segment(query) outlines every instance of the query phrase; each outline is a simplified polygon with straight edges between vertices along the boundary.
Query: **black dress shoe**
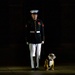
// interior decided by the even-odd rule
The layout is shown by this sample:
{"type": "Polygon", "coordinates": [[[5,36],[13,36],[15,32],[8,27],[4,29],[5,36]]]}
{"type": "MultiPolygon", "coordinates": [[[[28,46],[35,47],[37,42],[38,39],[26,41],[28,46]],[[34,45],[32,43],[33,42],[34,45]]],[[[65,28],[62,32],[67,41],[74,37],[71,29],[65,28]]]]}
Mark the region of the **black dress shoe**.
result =
{"type": "Polygon", "coordinates": [[[35,68],[35,70],[39,70],[39,68],[35,68]]]}
{"type": "Polygon", "coordinates": [[[34,68],[30,69],[33,71],[36,69],[34,68]]]}

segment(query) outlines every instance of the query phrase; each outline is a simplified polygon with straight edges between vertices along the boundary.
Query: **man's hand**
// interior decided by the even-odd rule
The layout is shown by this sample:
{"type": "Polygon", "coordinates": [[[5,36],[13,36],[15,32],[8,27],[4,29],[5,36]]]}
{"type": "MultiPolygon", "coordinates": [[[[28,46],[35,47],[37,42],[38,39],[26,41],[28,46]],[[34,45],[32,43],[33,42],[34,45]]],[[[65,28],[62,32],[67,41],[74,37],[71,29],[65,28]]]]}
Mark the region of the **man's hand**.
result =
{"type": "Polygon", "coordinates": [[[42,44],[44,44],[44,41],[42,41],[42,44]]]}
{"type": "Polygon", "coordinates": [[[26,42],[27,45],[30,43],[26,42]]]}

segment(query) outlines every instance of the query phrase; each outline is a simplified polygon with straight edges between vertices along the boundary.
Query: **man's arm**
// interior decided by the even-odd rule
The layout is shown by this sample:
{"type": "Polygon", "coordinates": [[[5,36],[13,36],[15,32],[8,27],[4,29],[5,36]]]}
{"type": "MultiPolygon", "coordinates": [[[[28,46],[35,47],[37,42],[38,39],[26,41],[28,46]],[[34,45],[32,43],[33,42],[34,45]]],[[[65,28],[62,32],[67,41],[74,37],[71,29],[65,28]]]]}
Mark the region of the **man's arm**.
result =
{"type": "Polygon", "coordinates": [[[25,39],[27,46],[28,44],[28,27],[26,23],[25,25],[25,39]]]}
{"type": "Polygon", "coordinates": [[[42,22],[41,28],[42,40],[42,44],[44,44],[45,39],[44,28],[44,23],[42,22]]]}

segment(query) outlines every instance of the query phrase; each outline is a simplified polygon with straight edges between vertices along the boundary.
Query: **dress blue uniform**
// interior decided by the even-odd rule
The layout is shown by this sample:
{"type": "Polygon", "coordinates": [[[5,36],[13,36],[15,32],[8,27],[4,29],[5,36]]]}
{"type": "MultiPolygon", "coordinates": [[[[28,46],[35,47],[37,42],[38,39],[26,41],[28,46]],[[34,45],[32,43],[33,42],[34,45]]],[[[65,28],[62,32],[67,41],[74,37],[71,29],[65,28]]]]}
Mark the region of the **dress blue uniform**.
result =
{"type": "MultiPolygon", "coordinates": [[[[43,22],[40,19],[35,20],[31,19],[29,21],[27,21],[27,24],[25,26],[26,27],[26,40],[29,45],[29,50],[30,50],[31,67],[32,69],[39,68],[39,59],[40,59],[40,54],[41,54],[41,45],[42,45],[42,43],[44,43],[44,25],[43,22]],[[35,58],[36,58],[36,59],[35,58]],[[36,62],[35,62],[36,61],[36,62]],[[35,64],[36,63],[36,64],[35,64]]],[[[32,14],[37,14],[38,13],[38,10],[32,10],[30,11],[32,14]]]]}

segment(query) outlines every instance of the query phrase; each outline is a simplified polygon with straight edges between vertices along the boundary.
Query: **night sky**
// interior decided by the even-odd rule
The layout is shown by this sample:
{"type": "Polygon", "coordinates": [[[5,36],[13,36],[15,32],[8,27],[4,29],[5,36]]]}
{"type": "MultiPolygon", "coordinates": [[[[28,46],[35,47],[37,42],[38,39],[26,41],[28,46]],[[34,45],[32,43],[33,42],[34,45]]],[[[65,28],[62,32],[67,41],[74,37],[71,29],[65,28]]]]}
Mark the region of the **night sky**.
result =
{"type": "Polygon", "coordinates": [[[0,10],[0,19],[1,17],[0,24],[1,35],[0,38],[1,43],[0,54],[0,66],[15,65],[22,65],[20,66],[30,65],[30,58],[29,54],[28,45],[26,45],[25,36],[25,25],[26,21],[30,18],[30,13],[28,12],[32,9],[37,9],[41,12],[39,12],[39,16],[38,18],[42,20],[44,22],[45,28],[45,44],[43,45],[42,46],[41,60],[40,61],[42,66],[45,59],[46,59],[48,54],[51,52],[55,53],[57,58],[55,60],[56,64],[67,63],[65,62],[71,63],[75,62],[75,29],[75,5],[74,0],[36,0],[38,1],[34,0],[1,0],[0,3],[1,3],[0,10]]]}

